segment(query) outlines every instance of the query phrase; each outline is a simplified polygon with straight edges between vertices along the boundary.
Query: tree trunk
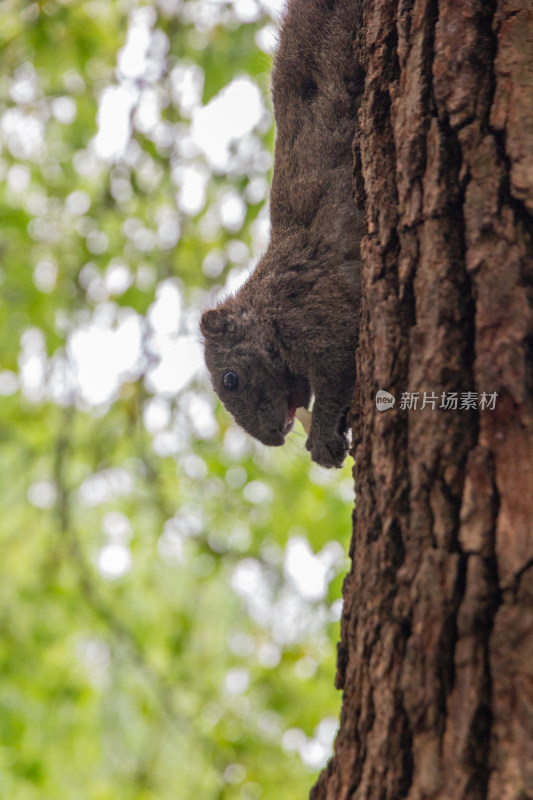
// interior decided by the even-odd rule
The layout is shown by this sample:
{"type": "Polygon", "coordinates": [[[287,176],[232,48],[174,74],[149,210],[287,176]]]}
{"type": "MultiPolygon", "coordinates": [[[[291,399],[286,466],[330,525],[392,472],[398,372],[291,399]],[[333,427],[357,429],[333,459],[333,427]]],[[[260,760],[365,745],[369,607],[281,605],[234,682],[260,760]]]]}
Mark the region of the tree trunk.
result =
{"type": "Polygon", "coordinates": [[[366,75],[354,146],[356,198],[366,213],[367,234],[363,244],[363,284],[357,386],[352,409],[357,502],[352,545],[352,568],[345,582],[337,683],[345,692],[334,756],[311,793],[312,800],[354,799],[523,800],[533,797],[533,224],[533,7],[531,2],[456,0],[367,0],[353,50],[366,75]],[[377,411],[375,397],[380,388],[397,398],[393,409],[377,411]],[[419,393],[417,408],[401,408],[406,393],[419,393]],[[454,391],[459,399],[457,410],[441,408],[443,392],[445,404],[454,391]],[[497,393],[494,410],[482,396],[497,393]],[[474,408],[460,409],[467,392],[474,408]]]}

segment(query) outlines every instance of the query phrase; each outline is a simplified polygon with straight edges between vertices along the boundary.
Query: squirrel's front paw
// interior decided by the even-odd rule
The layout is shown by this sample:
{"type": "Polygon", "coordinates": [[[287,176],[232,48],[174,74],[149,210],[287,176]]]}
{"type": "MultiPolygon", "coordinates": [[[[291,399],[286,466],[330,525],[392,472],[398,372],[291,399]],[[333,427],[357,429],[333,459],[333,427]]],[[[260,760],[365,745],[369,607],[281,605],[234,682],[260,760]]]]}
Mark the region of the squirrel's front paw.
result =
{"type": "Polygon", "coordinates": [[[348,442],[346,436],[340,433],[334,433],[326,437],[321,436],[317,436],[312,432],[308,438],[306,444],[306,449],[310,452],[312,460],[323,467],[330,468],[341,468],[348,451],[348,442]]]}

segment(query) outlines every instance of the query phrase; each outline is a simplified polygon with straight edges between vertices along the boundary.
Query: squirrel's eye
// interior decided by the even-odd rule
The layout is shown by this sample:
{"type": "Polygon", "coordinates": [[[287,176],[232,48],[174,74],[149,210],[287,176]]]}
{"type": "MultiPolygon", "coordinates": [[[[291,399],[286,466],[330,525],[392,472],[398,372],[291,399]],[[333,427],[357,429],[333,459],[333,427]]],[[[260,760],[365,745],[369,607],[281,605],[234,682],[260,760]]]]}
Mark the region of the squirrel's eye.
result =
{"type": "Polygon", "coordinates": [[[222,382],[224,386],[227,390],[232,391],[237,389],[239,380],[236,372],[230,370],[224,374],[222,382]]]}

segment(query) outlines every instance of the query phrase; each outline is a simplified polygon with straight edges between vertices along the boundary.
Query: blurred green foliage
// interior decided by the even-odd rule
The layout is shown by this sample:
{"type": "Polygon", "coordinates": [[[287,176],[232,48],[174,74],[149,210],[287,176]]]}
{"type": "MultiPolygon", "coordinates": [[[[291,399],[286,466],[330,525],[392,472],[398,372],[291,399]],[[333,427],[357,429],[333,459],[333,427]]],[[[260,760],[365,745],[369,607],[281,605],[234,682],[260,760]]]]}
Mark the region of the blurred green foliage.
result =
{"type": "Polygon", "coordinates": [[[267,99],[270,58],[255,44],[268,38],[272,23],[266,9],[254,1],[163,0],[154,3],[52,0],[32,3],[3,0],[0,36],[0,285],[0,563],[0,796],[10,800],[278,798],[305,797],[328,752],[340,700],[333,687],[341,583],[350,528],[351,482],[349,469],[330,474],[309,465],[302,433],[293,433],[284,449],[269,451],[246,438],[216,404],[203,374],[195,368],[173,387],[172,380],[185,368],[177,342],[186,342],[194,362],[199,310],[258,254],[273,134],[269,113],[230,147],[227,164],[217,167],[193,140],[195,114],[238,76],[249,75],[267,99]],[[105,91],[122,86],[115,99],[131,97],[122,146],[109,156],[97,140],[105,91]],[[196,209],[181,198],[184,171],[192,165],[203,179],[196,209]],[[195,77],[198,96],[187,105],[174,83],[181,64],[195,77]],[[236,195],[246,200],[244,212],[225,220],[222,203],[236,195]],[[180,321],[174,330],[161,310],[162,297],[176,303],[180,321]],[[121,73],[120,58],[134,29],[128,53],[133,66],[121,73]],[[118,372],[110,374],[105,350],[113,345],[118,372]],[[168,376],[157,381],[154,372],[166,358],[168,376]]]}

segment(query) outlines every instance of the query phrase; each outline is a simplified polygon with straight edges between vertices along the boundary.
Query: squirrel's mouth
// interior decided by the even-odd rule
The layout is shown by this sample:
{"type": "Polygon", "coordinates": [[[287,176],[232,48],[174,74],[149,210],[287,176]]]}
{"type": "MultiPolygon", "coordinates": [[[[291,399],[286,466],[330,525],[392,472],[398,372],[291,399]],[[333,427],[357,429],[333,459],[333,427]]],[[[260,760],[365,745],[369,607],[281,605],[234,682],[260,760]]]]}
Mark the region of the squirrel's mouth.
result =
{"type": "Polygon", "coordinates": [[[297,409],[301,407],[308,408],[312,396],[310,387],[308,383],[305,379],[294,379],[290,385],[287,400],[287,412],[284,425],[280,432],[283,438],[293,429],[297,409]]]}
{"type": "Polygon", "coordinates": [[[283,436],[286,436],[292,429],[294,425],[294,422],[296,410],[296,406],[292,405],[289,405],[285,425],[281,431],[283,436]]]}

